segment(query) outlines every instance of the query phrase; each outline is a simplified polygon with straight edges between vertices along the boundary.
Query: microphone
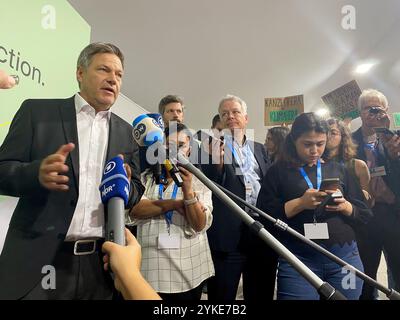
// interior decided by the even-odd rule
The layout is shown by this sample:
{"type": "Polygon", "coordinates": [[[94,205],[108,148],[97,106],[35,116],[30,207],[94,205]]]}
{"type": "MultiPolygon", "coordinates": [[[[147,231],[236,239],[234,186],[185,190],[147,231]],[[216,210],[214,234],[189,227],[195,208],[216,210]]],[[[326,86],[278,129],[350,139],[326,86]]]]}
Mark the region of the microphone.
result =
{"type": "MultiPolygon", "coordinates": [[[[156,183],[161,183],[159,172],[160,168],[159,164],[163,163],[165,167],[178,187],[182,186],[183,181],[175,164],[168,159],[166,159],[165,152],[165,147],[161,145],[163,141],[164,135],[163,131],[164,127],[161,115],[156,113],[151,114],[144,114],[137,117],[132,123],[133,129],[133,136],[138,145],[148,147],[153,146],[158,148],[154,151],[157,153],[155,163],[150,163],[155,173],[156,183]]],[[[146,153],[147,161],[151,157],[146,153]]],[[[147,151],[151,151],[149,147],[147,151]]]]}
{"type": "MultiPolygon", "coordinates": [[[[142,169],[149,168],[152,170],[156,184],[163,184],[164,182],[161,175],[162,174],[160,156],[166,155],[160,147],[163,141],[164,131],[164,127],[161,115],[156,113],[152,114],[143,114],[136,117],[132,123],[133,128],[132,133],[134,139],[139,146],[141,151],[140,156],[141,157],[142,169]]],[[[165,159],[165,156],[162,158],[165,159]]]]}
{"type": "Polygon", "coordinates": [[[183,181],[178,169],[176,165],[168,159],[166,159],[164,163],[166,170],[168,170],[168,171],[172,178],[175,183],[178,187],[182,187],[183,181]]]}
{"type": "Polygon", "coordinates": [[[106,164],[103,175],[101,184],[99,188],[102,202],[105,208],[106,228],[106,240],[111,241],[124,246],[126,245],[125,238],[125,206],[127,205],[130,191],[130,184],[123,166],[123,160],[118,156],[113,158],[106,164]]]}
{"type": "Polygon", "coordinates": [[[134,120],[132,124],[133,128],[133,136],[134,140],[139,144],[137,145],[144,147],[148,147],[152,145],[157,142],[163,143],[164,127],[163,122],[160,114],[144,114],[139,116],[134,120]]]}

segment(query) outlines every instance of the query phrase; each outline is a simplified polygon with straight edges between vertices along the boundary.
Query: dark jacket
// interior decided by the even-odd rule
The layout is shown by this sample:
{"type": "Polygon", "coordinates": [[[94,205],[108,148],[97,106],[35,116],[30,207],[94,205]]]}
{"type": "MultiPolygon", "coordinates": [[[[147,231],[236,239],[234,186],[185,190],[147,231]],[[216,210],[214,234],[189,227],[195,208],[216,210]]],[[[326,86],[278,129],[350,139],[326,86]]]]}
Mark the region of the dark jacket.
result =
{"type": "MultiPolygon", "coordinates": [[[[388,187],[389,187],[396,197],[396,203],[400,208],[400,159],[392,160],[389,156],[383,144],[378,139],[377,150],[377,166],[385,166],[386,174],[383,179],[388,187]]],[[[364,148],[364,144],[362,132],[361,128],[356,131],[352,135],[354,142],[358,145],[356,158],[358,158],[366,162],[367,160],[364,148]]]]}
{"type": "MultiPolygon", "coordinates": [[[[242,222],[241,218],[234,213],[223,203],[218,198],[213,195],[213,222],[208,232],[208,238],[211,249],[216,251],[231,252],[238,252],[243,246],[243,241],[247,234],[247,226],[242,222]]],[[[214,164],[210,164],[202,165],[202,169],[206,176],[212,180],[218,183],[241,198],[246,199],[244,178],[242,174],[236,174],[237,170],[241,170],[234,159],[228,164],[224,164],[223,173],[219,174],[214,164]]],[[[261,171],[260,184],[263,177],[266,173],[268,166],[268,157],[264,147],[261,143],[254,142],[254,148],[253,153],[257,161],[261,171]]],[[[244,205],[238,205],[241,207],[244,209],[244,205]]],[[[225,148],[225,152],[230,149],[225,148]]]]}

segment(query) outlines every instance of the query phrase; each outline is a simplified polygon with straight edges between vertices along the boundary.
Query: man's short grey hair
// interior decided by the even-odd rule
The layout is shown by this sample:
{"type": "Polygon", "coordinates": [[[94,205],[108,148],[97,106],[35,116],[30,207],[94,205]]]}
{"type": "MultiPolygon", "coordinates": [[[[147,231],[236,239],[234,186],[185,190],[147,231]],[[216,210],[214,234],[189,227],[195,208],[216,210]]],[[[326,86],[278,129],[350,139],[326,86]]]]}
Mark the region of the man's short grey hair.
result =
{"type": "Polygon", "coordinates": [[[358,107],[360,111],[364,105],[365,106],[366,103],[369,99],[374,98],[378,98],[384,108],[387,108],[388,106],[388,101],[385,95],[379,91],[374,89],[366,89],[365,91],[364,89],[358,99],[358,107]]]}
{"type": "Polygon", "coordinates": [[[123,69],[124,67],[124,57],[120,49],[116,46],[110,43],[96,42],[97,43],[92,43],[85,47],[81,52],[78,58],[77,64],[77,68],[82,67],[83,69],[87,69],[92,61],[93,57],[97,54],[107,53],[114,54],[120,59],[123,69]]]}
{"type": "Polygon", "coordinates": [[[219,114],[221,115],[221,112],[220,112],[223,105],[226,101],[234,101],[240,104],[243,114],[246,115],[247,113],[247,106],[245,102],[240,97],[228,94],[220,101],[218,109],[219,114]]]}

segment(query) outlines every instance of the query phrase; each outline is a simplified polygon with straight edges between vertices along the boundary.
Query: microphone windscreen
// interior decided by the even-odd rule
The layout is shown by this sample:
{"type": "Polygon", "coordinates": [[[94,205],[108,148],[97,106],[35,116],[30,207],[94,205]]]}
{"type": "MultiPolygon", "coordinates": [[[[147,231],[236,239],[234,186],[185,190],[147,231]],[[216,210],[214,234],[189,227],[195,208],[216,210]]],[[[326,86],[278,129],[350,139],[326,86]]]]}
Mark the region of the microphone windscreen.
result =
{"type": "Polygon", "coordinates": [[[149,146],[156,142],[163,142],[163,135],[164,137],[163,129],[163,125],[161,115],[157,114],[144,114],[139,116],[134,120],[132,124],[133,128],[133,136],[135,140],[139,146],[149,146]]]}
{"type": "Polygon", "coordinates": [[[118,197],[124,200],[125,205],[127,205],[130,191],[130,184],[123,166],[123,160],[118,156],[113,158],[107,163],[105,167],[101,184],[99,188],[101,195],[102,204],[106,204],[111,198],[118,197]]]}

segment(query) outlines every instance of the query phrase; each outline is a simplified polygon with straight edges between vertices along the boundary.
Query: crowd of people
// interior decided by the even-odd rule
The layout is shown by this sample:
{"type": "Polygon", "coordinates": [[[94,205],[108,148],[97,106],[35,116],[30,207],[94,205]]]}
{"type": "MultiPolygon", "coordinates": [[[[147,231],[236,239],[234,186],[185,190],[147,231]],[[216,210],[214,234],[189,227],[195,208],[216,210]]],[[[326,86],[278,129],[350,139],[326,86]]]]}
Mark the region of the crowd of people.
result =
{"type": "MultiPolygon", "coordinates": [[[[210,301],[234,301],[242,278],[244,301],[273,300],[276,286],[276,298],[282,300],[296,299],[319,300],[320,294],[291,264],[268,246],[237,216],[196,177],[178,164],[181,181],[177,182],[164,164],[159,173],[146,163],[146,154],[131,137],[131,126],[110,111],[120,91],[124,68],[124,55],[115,45],[104,43],[92,43],[83,50],[78,59],[76,75],[80,91],[69,99],[46,99],[26,100],[16,114],[0,150],[0,194],[19,197],[19,203],[13,214],[0,261],[0,299],[114,299],[121,293],[125,299],[163,299],[169,301],[199,301],[204,291],[210,301]],[[104,241],[106,219],[98,188],[105,163],[119,153],[124,160],[126,172],[130,182],[129,200],[126,209],[126,247],[104,241]],[[51,289],[42,286],[42,267],[52,265],[57,272],[56,285],[51,289]]],[[[280,220],[354,267],[375,279],[381,255],[384,251],[394,290],[400,290],[400,138],[396,132],[374,128],[390,128],[389,106],[386,97],[380,91],[369,89],[363,91],[357,102],[363,126],[353,133],[340,119],[324,119],[313,113],[301,113],[290,126],[285,125],[267,129],[265,144],[250,140],[247,133],[250,121],[245,101],[238,96],[226,95],[219,103],[208,135],[200,131],[194,136],[185,123],[185,113],[189,111],[182,98],[176,95],[167,95],[160,100],[159,111],[164,121],[167,146],[173,145],[185,155],[211,180],[227,189],[248,203],[280,220]],[[337,180],[335,187],[322,188],[324,180],[337,180]]],[[[347,276],[342,267],[299,240],[275,229],[266,219],[240,203],[243,210],[279,239],[292,253],[322,280],[328,282],[348,299],[376,299],[376,292],[372,286],[357,277],[351,285],[343,285],[347,276]]],[[[16,79],[0,71],[0,88],[5,89],[13,87],[16,79]]]]}

